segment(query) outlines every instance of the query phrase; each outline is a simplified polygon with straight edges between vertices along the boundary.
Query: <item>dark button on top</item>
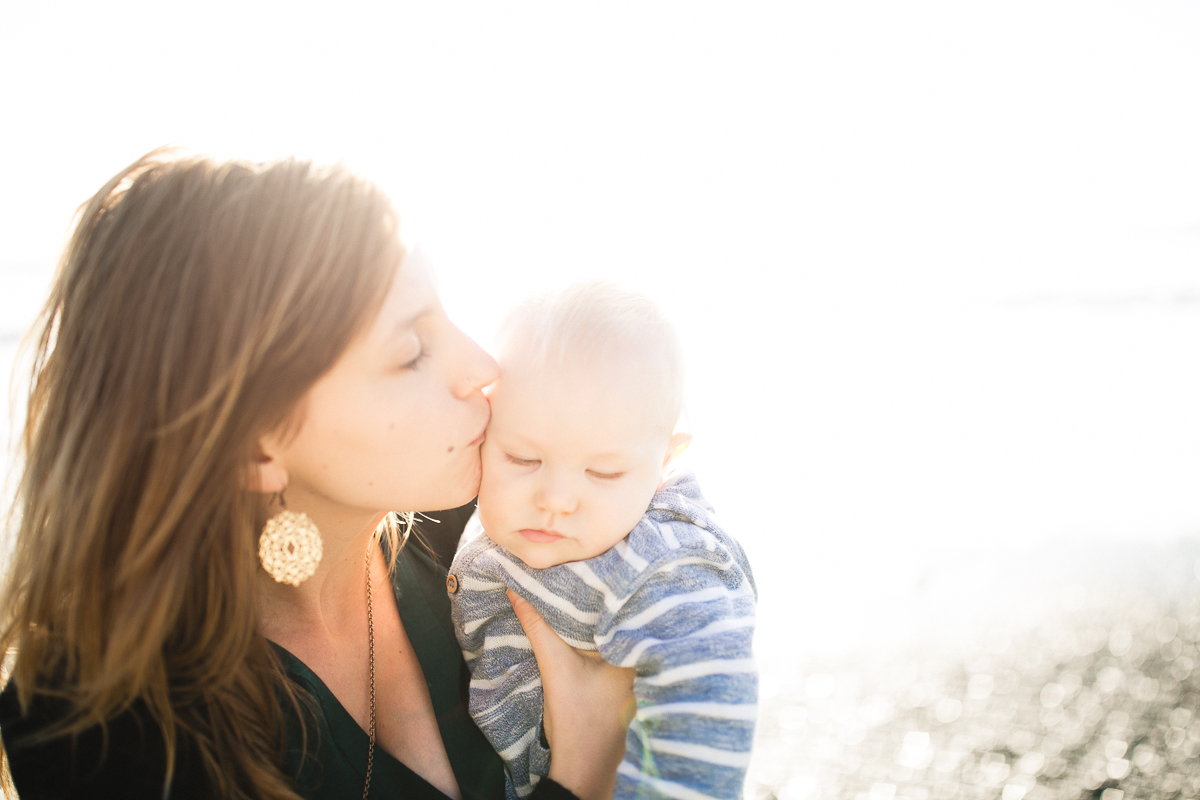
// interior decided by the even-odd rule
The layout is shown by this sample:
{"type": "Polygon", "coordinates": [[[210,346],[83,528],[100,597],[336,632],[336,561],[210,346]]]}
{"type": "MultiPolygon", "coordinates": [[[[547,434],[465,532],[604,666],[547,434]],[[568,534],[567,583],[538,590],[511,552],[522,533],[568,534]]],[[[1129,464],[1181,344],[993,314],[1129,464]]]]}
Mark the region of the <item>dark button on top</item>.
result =
{"type": "Polygon", "coordinates": [[[452,574],[448,574],[446,580],[446,585],[447,591],[451,594],[458,592],[458,579],[452,574]]]}

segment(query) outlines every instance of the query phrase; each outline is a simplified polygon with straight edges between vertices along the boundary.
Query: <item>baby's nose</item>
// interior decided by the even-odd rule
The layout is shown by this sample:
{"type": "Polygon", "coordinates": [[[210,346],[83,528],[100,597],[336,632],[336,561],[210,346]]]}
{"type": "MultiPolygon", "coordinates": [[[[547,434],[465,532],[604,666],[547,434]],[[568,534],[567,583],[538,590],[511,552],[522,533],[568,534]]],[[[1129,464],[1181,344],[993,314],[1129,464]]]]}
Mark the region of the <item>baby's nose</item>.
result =
{"type": "Polygon", "coordinates": [[[577,495],[566,486],[556,483],[550,483],[541,491],[540,504],[543,509],[554,514],[566,514],[573,513],[578,505],[577,495]]]}

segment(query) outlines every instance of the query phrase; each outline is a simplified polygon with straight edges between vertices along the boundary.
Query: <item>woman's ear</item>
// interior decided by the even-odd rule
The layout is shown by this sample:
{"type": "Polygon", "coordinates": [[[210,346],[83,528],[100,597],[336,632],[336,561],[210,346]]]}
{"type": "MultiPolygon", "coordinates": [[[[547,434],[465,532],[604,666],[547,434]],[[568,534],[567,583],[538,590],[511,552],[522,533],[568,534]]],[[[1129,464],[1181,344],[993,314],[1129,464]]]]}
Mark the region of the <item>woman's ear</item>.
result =
{"type": "Polygon", "coordinates": [[[249,484],[246,488],[252,491],[264,494],[273,494],[281,492],[285,489],[288,483],[288,472],[279,459],[273,454],[275,450],[274,442],[265,437],[260,439],[258,454],[252,461],[247,474],[249,484]]]}
{"type": "Polygon", "coordinates": [[[687,449],[690,444],[692,439],[692,434],[685,432],[676,432],[671,436],[663,463],[664,470],[673,459],[679,456],[687,449]]]}

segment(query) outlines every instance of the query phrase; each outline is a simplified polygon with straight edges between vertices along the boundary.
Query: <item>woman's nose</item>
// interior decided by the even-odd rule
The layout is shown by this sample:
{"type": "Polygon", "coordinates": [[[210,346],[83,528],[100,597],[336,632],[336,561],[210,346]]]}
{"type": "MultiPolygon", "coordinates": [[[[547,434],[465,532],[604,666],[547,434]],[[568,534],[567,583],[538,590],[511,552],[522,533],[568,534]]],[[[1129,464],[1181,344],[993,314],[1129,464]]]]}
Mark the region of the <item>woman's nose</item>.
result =
{"type": "Polygon", "coordinates": [[[459,399],[464,399],[495,381],[499,373],[498,367],[494,359],[476,343],[460,331],[459,334],[463,340],[464,351],[458,376],[453,384],[452,393],[459,399]]]}

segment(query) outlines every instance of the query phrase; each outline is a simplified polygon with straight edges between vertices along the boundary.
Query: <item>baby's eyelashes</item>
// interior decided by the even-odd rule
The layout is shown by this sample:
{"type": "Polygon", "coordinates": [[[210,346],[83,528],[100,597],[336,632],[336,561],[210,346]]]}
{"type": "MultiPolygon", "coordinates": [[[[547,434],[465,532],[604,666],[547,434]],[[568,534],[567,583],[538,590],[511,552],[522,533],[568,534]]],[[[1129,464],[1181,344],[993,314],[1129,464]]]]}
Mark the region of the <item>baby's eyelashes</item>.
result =
{"type": "MultiPolygon", "coordinates": [[[[510,463],[519,467],[533,467],[538,466],[542,463],[540,459],[530,459],[524,458],[508,453],[504,453],[505,459],[510,463]]],[[[601,472],[594,470],[586,470],[587,474],[594,478],[602,480],[615,480],[620,478],[627,474],[623,471],[613,472],[601,472]]]]}
{"type": "Polygon", "coordinates": [[[536,459],[525,459],[506,453],[505,455],[508,461],[519,466],[531,466],[540,464],[540,460],[536,459]]]}

